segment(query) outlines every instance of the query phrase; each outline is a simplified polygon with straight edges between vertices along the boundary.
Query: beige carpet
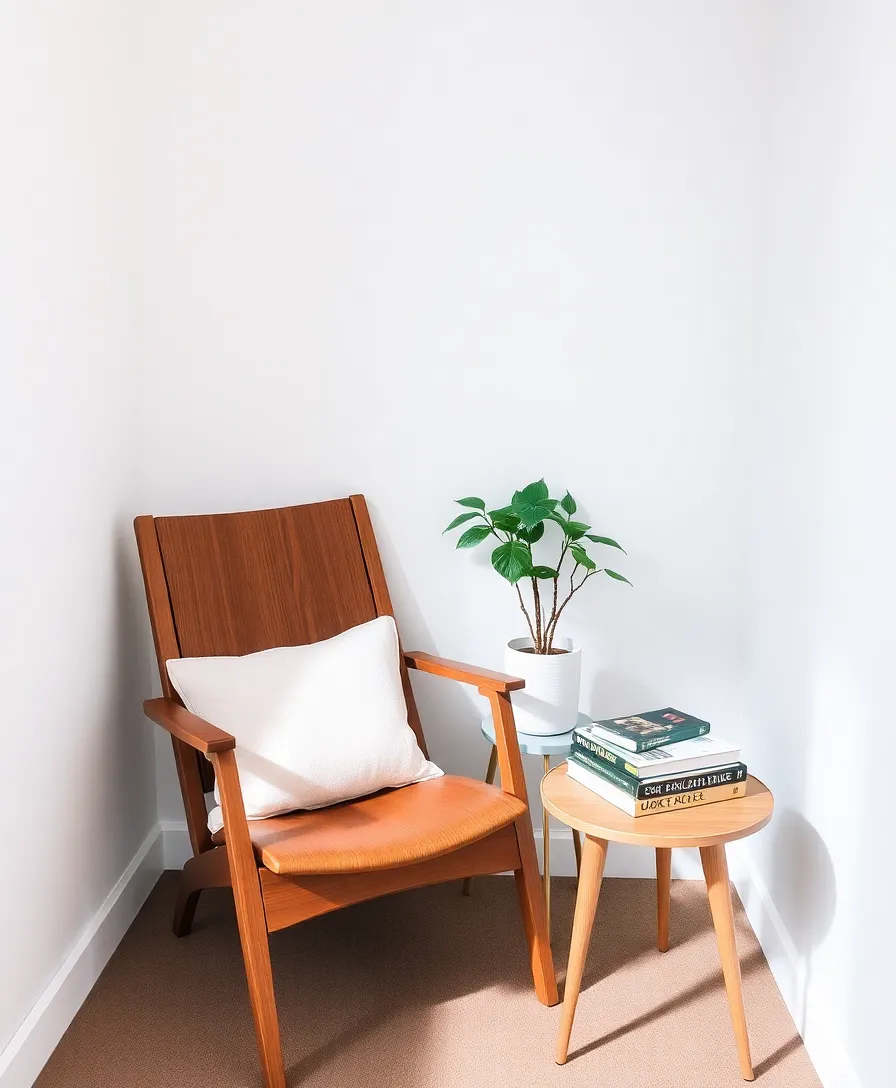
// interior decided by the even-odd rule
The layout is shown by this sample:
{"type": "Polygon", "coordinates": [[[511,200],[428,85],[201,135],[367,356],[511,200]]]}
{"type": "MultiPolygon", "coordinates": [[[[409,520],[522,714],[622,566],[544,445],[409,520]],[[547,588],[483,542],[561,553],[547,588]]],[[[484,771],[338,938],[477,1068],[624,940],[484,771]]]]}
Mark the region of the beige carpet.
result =
{"type": "MultiPolygon", "coordinates": [[[[662,956],[654,947],[654,884],[643,880],[605,880],[566,1067],[555,1066],[551,1058],[561,1008],[539,1006],[531,989],[512,878],[477,879],[471,899],[461,898],[457,882],[355,906],[272,936],[272,949],[289,1084],[306,1088],[542,1088],[623,1088],[640,1083],[708,1088],[742,1086],[705,893],[700,882],[674,882],[670,951],[662,956]]],[[[253,1034],[231,902],[227,891],[204,892],[192,936],[177,941],[170,929],[176,874],[163,876],[36,1084],[41,1088],[254,1088],[259,1082],[253,1034]]],[[[758,1083],[800,1088],[820,1086],[742,910],[737,917],[747,1010],[758,1083]]],[[[558,976],[564,972],[574,897],[573,880],[554,880],[554,944],[558,976]]]]}

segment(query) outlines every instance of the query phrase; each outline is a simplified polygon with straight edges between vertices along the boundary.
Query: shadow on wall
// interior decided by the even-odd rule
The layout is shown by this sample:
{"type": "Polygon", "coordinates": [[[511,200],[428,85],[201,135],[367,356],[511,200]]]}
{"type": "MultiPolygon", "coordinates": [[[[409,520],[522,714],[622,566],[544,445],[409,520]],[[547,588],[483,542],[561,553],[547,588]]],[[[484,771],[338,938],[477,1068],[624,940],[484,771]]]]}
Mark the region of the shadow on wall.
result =
{"type": "MultiPolygon", "coordinates": [[[[431,758],[447,773],[464,774],[479,778],[483,776],[487,755],[478,722],[488,711],[487,701],[478,696],[476,689],[450,680],[428,676],[411,671],[413,689],[431,758]]],[[[371,514],[403,646],[407,649],[417,649],[436,654],[440,653],[411,586],[402,569],[390,534],[375,506],[371,503],[371,514]]]]}
{"type": "Polygon", "coordinates": [[[120,875],[155,822],[155,782],[152,732],[141,713],[140,702],[144,668],[141,660],[140,607],[130,540],[124,527],[106,540],[107,554],[101,558],[113,568],[110,583],[81,616],[81,636],[92,649],[92,659],[83,674],[83,685],[76,695],[84,722],[84,737],[70,754],[70,793],[59,796],[60,803],[82,807],[89,796],[91,834],[96,836],[95,849],[88,850],[82,860],[82,872],[70,891],[70,897],[82,896],[84,911],[95,911],[99,904],[92,897],[98,887],[108,889],[120,875]]]}
{"type": "Polygon", "coordinates": [[[811,983],[812,954],[823,942],[833,923],[837,899],[836,877],[828,850],[818,832],[802,815],[790,808],[776,810],[775,819],[776,837],[769,893],[793,942],[798,958],[797,988],[794,1017],[798,1030],[805,1031],[807,994],[811,983]]]}
{"type": "MultiPolygon", "coordinates": [[[[480,720],[490,713],[487,701],[478,695],[473,687],[412,672],[412,683],[431,758],[447,772],[483,778],[489,751],[480,731],[480,720]]],[[[375,505],[370,503],[371,514],[403,645],[409,649],[418,649],[437,654],[441,652],[419,605],[416,595],[401,566],[390,533],[375,505]]],[[[582,703],[587,713],[602,716],[621,713],[630,713],[656,702],[656,695],[650,688],[629,676],[604,669],[594,677],[592,689],[587,697],[584,690],[582,703]]],[[[524,760],[535,826],[540,826],[537,803],[541,773],[540,760],[524,760]]]]}
{"type": "Polygon", "coordinates": [[[116,535],[115,550],[116,643],[114,668],[115,678],[114,713],[117,726],[118,751],[115,763],[119,800],[133,806],[134,793],[142,790],[141,803],[145,821],[155,817],[156,795],[153,727],[142,714],[142,701],[146,696],[151,647],[142,577],[137,557],[132,528],[129,519],[116,535]]]}

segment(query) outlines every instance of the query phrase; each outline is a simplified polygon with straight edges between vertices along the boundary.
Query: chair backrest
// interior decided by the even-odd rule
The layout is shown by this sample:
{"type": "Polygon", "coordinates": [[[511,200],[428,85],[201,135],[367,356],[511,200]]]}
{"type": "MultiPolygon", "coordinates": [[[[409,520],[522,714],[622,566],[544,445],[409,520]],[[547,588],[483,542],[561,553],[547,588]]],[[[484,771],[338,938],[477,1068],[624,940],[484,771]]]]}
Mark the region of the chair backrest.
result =
{"type": "MultiPolygon", "coordinates": [[[[134,520],[163,692],[168,698],[179,699],[167,676],[166,660],[176,657],[241,655],[282,645],[300,645],[322,640],[380,616],[394,614],[364,496],[278,509],[225,514],[154,518],[145,515],[134,520]]],[[[210,785],[207,769],[204,777],[194,753],[176,740],[175,753],[194,850],[208,846],[202,790],[210,785]]],[[[424,752],[426,747],[404,661],[400,662],[409,718],[424,752]]]]}

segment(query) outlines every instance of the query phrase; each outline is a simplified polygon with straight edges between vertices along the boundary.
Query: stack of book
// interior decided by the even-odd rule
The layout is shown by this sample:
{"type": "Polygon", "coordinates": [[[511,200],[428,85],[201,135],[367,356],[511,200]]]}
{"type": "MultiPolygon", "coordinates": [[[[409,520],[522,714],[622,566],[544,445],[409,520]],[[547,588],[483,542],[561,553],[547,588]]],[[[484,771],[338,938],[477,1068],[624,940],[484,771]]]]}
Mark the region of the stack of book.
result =
{"type": "Polygon", "coordinates": [[[685,809],[740,797],[745,791],[747,772],[739,747],[710,734],[710,723],[670,708],[633,716],[598,721],[575,729],[568,761],[568,776],[634,817],[685,809]]]}

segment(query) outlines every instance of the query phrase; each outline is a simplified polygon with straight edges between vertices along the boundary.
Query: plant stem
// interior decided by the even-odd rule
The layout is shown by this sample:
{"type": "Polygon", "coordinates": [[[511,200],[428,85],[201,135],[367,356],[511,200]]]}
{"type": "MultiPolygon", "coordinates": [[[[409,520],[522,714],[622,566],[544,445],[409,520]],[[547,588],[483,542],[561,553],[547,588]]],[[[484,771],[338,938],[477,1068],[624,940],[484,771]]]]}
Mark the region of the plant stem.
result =
{"type": "Polygon", "coordinates": [[[559,578],[561,569],[571,541],[568,537],[564,537],[564,542],[562,546],[559,560],[557,564],[557,575],[553,580],[553,592],[552,607],[546,630],[548,634],[546,649],[546,653],[550,653],[553,647],[553,639],[556,628],[558,597],[559,578]]]}
{"type": "Polygon", "coordinates": [[[577,563],[570,577],[571,588],[570,592],[563,602],[553,618],[553,628],[550,634],[550,641],[552,642],[560,616],[565,608],[576,592],[578,592],[589,578],[593,575],[602,571],[596,569],[588,572],[577,586],[573,586],[573,576],[578,566],[577,563]]]}
{"type": "Polygon", "coordinates": [[[542,627],[542,614],[540,596],[538,589],[538,579],[533,577],[531,581],[534,603],[536,625],[536,635],[534,648],[536,653],[543,653],[542,627]]]}
{"type": "Polygon", "coordinates": [[[532,621],[526,608],[518,582],[515,586],[517,592],[521,610],[526,618],[527,623],[534,646],[536,642],[535,633],[533,628],[532,621]]]}

